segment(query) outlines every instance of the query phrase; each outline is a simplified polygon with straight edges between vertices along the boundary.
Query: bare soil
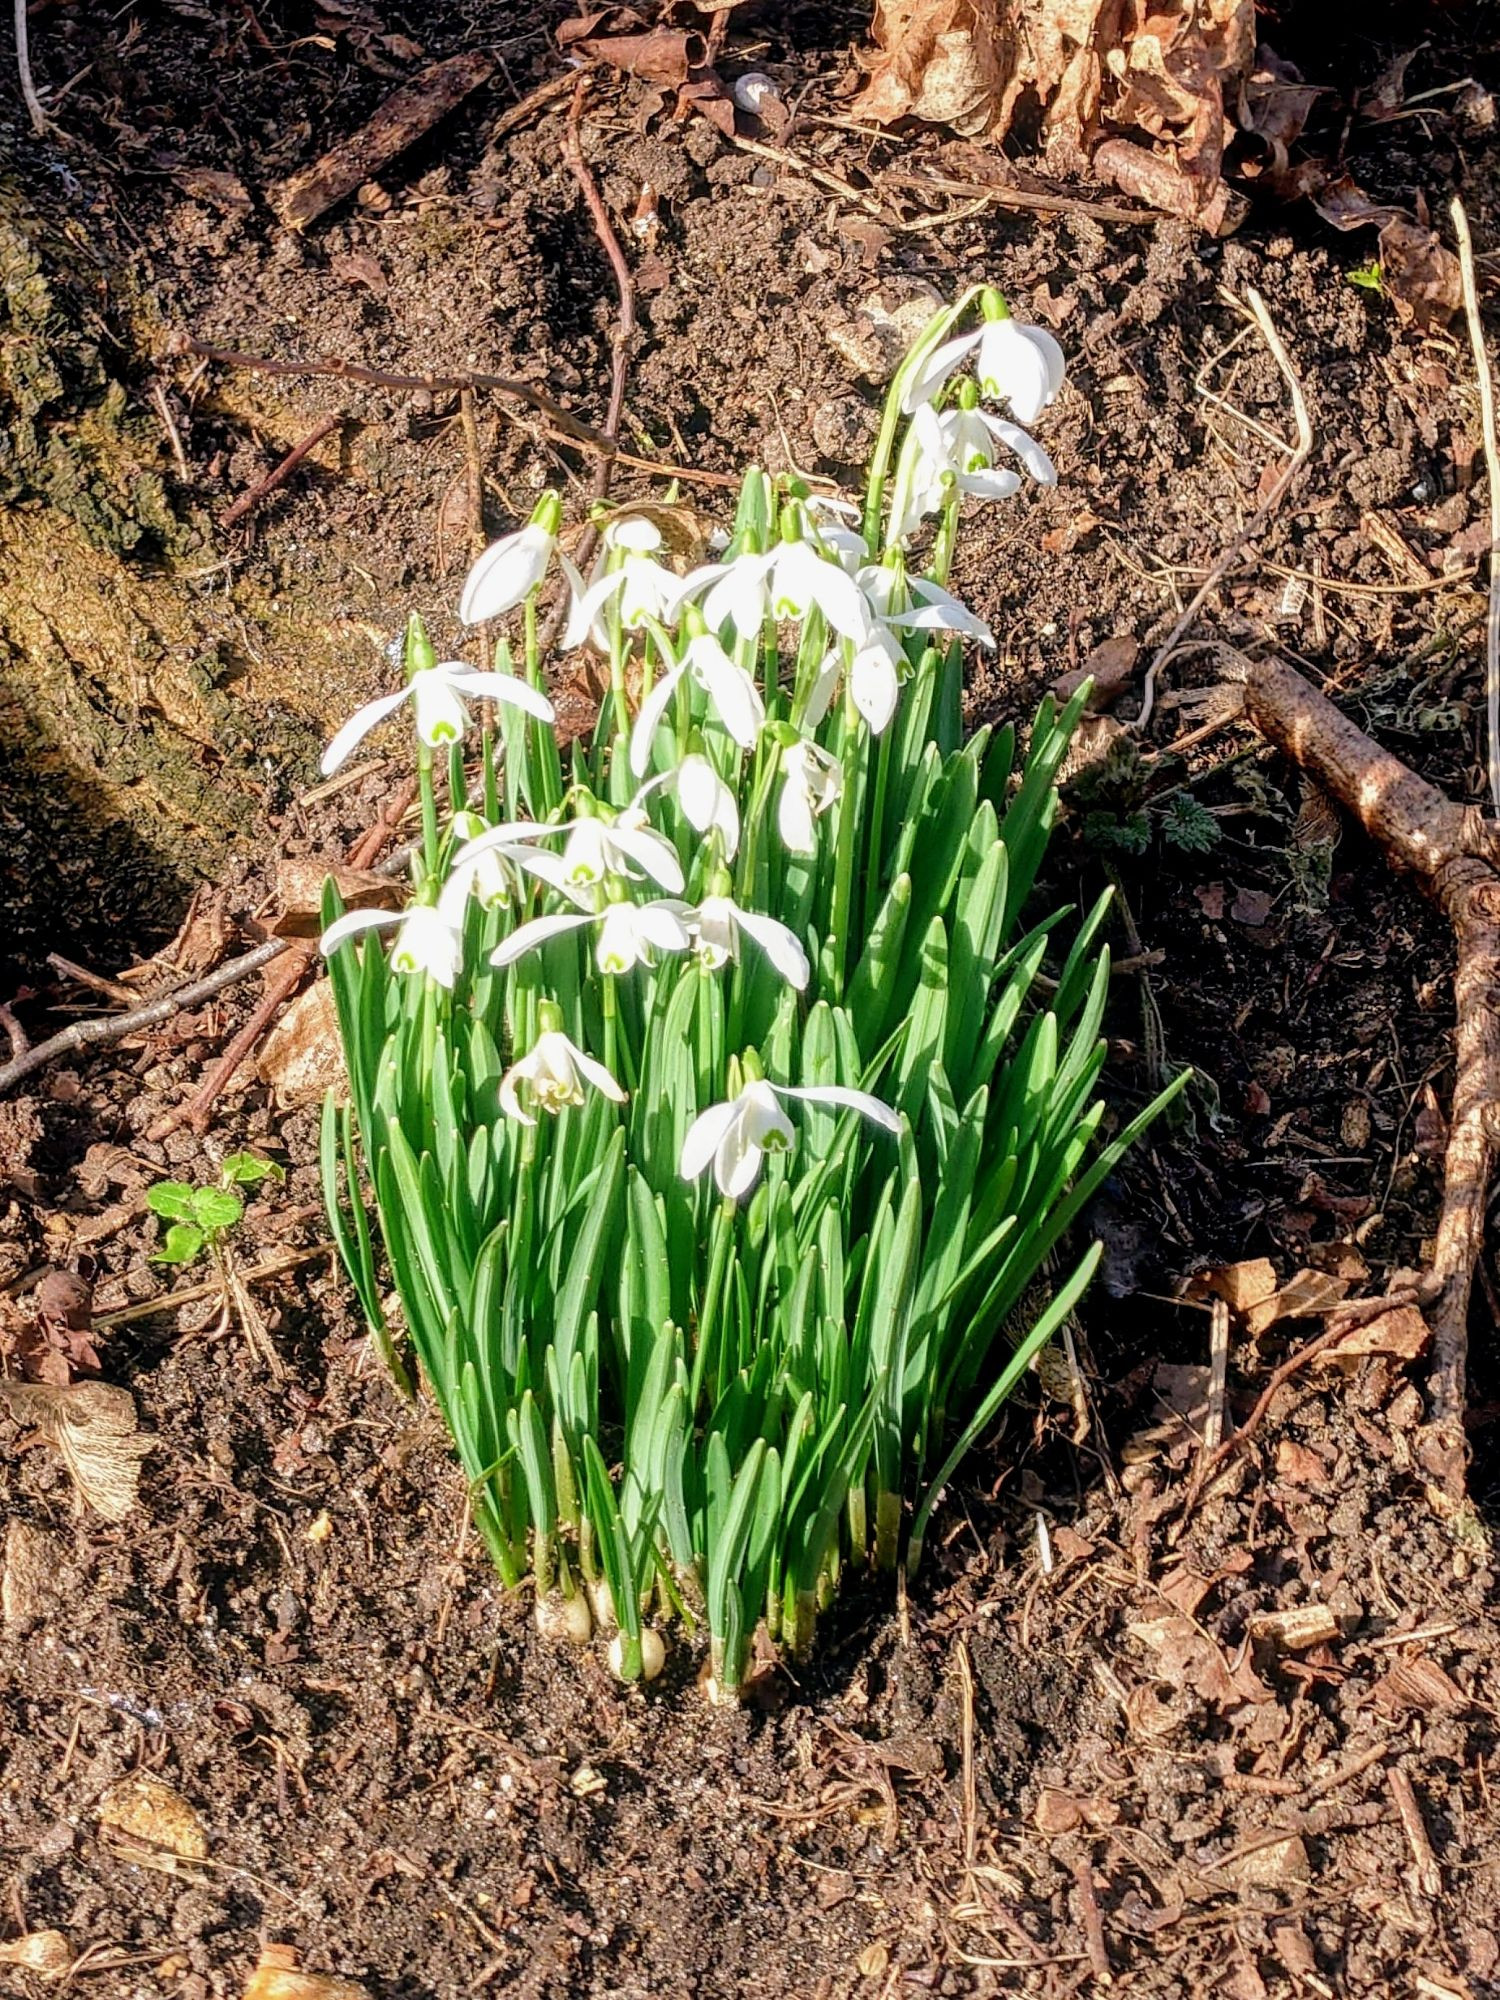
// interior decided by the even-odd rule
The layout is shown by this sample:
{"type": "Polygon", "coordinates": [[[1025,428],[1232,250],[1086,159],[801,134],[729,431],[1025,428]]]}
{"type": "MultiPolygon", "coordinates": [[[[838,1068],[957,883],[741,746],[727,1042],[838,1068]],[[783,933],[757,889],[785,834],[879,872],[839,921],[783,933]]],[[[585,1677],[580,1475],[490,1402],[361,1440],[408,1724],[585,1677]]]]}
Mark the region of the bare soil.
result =
{"type": "MultiPolygon", "coordinates": [[[[851,1587],[810,1668],[740,1715],[708,1710],[685,1647],[649,1692],[623,1692],[597,1657],[545,1648],[463,1533],[463,1489],[430,1406],[404,1407],[372,1366],[320,1218],[313,1109],[282,1110],[247,1066],[203,1137],[143,1135],[189,1092],[255,1001],[252,990],[65,1066],[0,1104],[0,1291],[14,1341],[49,1266],[81,1272],[98,1315],[169,1301],[96,1335],[103,1377],[130,1389],[152,1440],[138,1510],[116,1527],[79,1514],[60,1458],[8,1421],[0,1808],[8,1932],[65,1931],[92,1995],[238,1996],[266,1939],[393,2000],[493,1991],[543,1996],[1023,1994],[1280,1995],[1499,1994],[1493,1581],[1486,1539],[1461,1540],[1430,1508],[1412,1461],[1422,1363],[1293,1375],[1224,1479],[1192,1499],[1207,1316],[1169,1299],[1190,1272],[1239,1257],[1340,1272],[1362,1291],[1419,1262],[1436,1213],[1452,1007],[1443,927],[1251,734],[1231,724],[1176,750],[1198,716],[1159,703],[1144,756],[1123,743],[1079,775],[1041,894],[1085,901],[1118,882],[1117,953],[1161,957],[1117,983],[1112,1091],[1133,1104],[1165,1065],[1196,1067],[1186,1115],[1131,1162],[1093,1217],[1109,1259],[1078,1329],[1087,1411],[1037,1392],[1013,1407],[956,1481],[909,1603],[875,1580],[851,1587]],[[286,1372],[277,1380],[207,1302],[172,1305],[142,1193],[163,1172],[202,1179],[242,1143],[285,1161],[289,1178],[250,1209],[242,1261],[317,1253],[254,1287],[286,1372]],[[100,1802],[135,1771],[169,1784],[202,1822],[206,1860],[126,1853],[100,1829],[100,1802]],[[1196,852],[1169,838],[1172,795],[1198,801],[1196,852]],[[1335,1628],[1309,1641],[1283,1615],[1323,1606],[1335,1628]]],[[[549,8],[162,4],[113,12],[52,5],[33,13],[34,54],[66,139],[13,139],[8,181],[33,242],[87,242],[104,359],[67,376],[68,409],[98,412],[118,379],[124,410],[85,486],[22,465],[4,527],[5,842],[0,892],[18,1014],[35,1037],[96,1000],[45,966],[51,949],[110,973],[172,937],[199,876],[218,888],[210,955],[256,937],[277,855],[339,856],[401,781],[394,765],[309,803],[319,733],[384,683],[386,642],[415,604],[444,638],[474,537],[458,399],[196,365],[170,335],[256,354],[522,376],[595,423],[603,417],[616,299],[561,148],[566,98],[495,128],[557,65],[549,8]],[[496,83],[302,238],[273,222],[264,191],[355,128],[425,58],[498,47],[496,83]],[[216,519],[330,412],[341,428],[236,528],[216,519]]],[[[636,455],[730,475],[751,457],[853,482],[880,398],[869,307],[989,277],[1065,341],[1071,383],[1044,428],[1060,482],[972,525],[955,585],[1002,637],[972,685],[973,717],[1018,716],[1105,640],[1158,639],[1280,463],[1286,386],[1232,302],[1254,285],[1284,333],[1317,433],[1307,479],[1195,635],[1285,651],[1436,783],[1482,797],[1483,476],[1467,347],[1404,327],[1389,300],[1348,280],[1374,243],[1267,206],[1225,244],[1173,223],[972,209],[912,230],[694,123],[652,118],[646,85],[598,76],[582,140],[635,264],[640,296],[625,415],[636,455]],[[647,182],[661,218],[649,245],[628,232],[647,182]]],[[[1500,151],[1442,115],[1347,131],[1348,165],[1373,196],[1440,207],[1460,184],[1481,251],[1500,242],[1500,151]]],[[[1304,8],[1276,45],[1330,85],[1329,148],[1352,87],[1424,37],[1407,91],[1496,76],[1492,24],[1394,8],[1333,48],[1304,8]]],[[[836,120],[858,17],[765,8],[733,22],[723,69],[767,69],[807,113],[836,120]]],[[[584,515],[594,462],[522,409],[478,399],[487,535],[560,483],[584,515]]],[[[862,189],[891,163],[955,173],[938,135],[881,139],[810,121],[788,142],[801,159],[862,189]]],[[[1494,1271],[1476,1291],[1472,1439],[1480,1510],[1495,1502],[1494,1271]]],[[[1318,1324],[1288,1319],[1231,1350],[1231,1422],[1318,1324]]],[[[1159,694],[1222,679],[1210,649],[1172,663],[1159,694]]],[[[87,287],[46,260],[59,343],[87,287]]],[[[724,492],[684,481],[681,498],[714,520],[724,492]]],[[[1480,264],[1497,339],[1493,251],[1480,264]]]]}

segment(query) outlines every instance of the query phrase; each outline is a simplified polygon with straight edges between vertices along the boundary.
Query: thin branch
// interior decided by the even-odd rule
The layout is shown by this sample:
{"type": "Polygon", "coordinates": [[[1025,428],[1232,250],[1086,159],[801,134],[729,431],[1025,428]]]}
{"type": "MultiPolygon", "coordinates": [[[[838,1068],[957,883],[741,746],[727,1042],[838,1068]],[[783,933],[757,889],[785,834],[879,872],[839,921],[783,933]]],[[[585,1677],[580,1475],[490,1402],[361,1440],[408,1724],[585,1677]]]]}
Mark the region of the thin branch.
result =
{"type": "Polygon", "coordinates": [[[1486,682],[1490,790],[1495,809],[1500,813],[1500,459],[1493,382],[1478,301],[1472,241],[1467,216],[1461,199],[1455,195],[1450,211],[1458,243],[1467,326],[1476,369],[1489,500],[1490,524],[1486,682]]]}
{"type": "Polygon", "coordinates": [[[322,420],[291,448],[273,469],[244,493],[220,516],[220,526],[226,528],[235,525],[281,485],[316,446],[345,422],[344,412],[336,412],[322,420]]]}
{"type": "MultiPolygon", "coordinates": [[[[582,193],[597,236],[611,266],[619,301],[612,341],[611,385],[603,434],[612,446],[617,443],[623,408],[630,340],[636,328],[634,280],[594,177],[582,153],[580,122],[588,83],[587,70],[578,76],[564,132],[563,156],[582,193]]],[[[606,457],[596,471],[595,498],[605,498],[609,489],[611,466],[606,457]]]]}
{"type": "Polygon", "coordinates": [[[1152,660],[1143,677],[1141,711],[1129,726],[1133,731],[1144,732],[1154,708],[1156,679],[1161,669],[1180,644],[1206,602],[1240,558],[1247,546],[1264,532],[1312,452],[1314,436],[1301,384],[1282,340],[1258,291],[1247,287],[1248,309],[1290,391],[1296,427],[1296,446],[1270,493],[1227,544],[1152,660]]]}
{"type": "Polygon", "coordinates": [[[35,87],[30,64],[29,31],[27,0],[14,0],[14,28],[19,78],[22,93],[34,132],[38,137],[44,136],[48,129],[49,122],[35,87]]]}
{"type": "Polygon", "coordinates": [[[0,1068],[0,1094],[57,1057],[88,1047],[114,1042],[166,1020],[182,1010],[210,998],[260,969],[287,951],[295,940],[275,939],[257,947],[206,976],[126,1014],[111,1014],[76,1022],[0,1068]]]}

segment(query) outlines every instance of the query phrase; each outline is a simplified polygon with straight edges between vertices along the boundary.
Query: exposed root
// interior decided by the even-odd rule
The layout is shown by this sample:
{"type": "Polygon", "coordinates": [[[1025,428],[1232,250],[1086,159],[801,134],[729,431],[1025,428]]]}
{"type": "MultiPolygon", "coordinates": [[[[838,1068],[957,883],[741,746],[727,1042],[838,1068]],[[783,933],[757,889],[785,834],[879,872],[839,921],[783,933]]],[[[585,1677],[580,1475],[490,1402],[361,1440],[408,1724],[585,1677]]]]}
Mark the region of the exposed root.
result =
{"type": "Polygon", "coordinates": [[[1271,659],[1247,667],[1247,712],[1264,734],[1355,816],[1397,867],[1413,875],[1449,920],[1455,935],[1456,1070],[1444,1171],[1444,1190],[1432,1267],[1437,1292],[1427,1312],[1433,1335],[1429,1417],[1420,1442],[1420,1458],[1443,1510],[1456,1514],[1467,1506],[1465,1416],[1467,1321],[1471,1287],[1483,1244],[1487,1198],[1500,1147],[1500,827],[1474,807],[1456,805],[1372,740],[1294,669],[1271,659]]]}

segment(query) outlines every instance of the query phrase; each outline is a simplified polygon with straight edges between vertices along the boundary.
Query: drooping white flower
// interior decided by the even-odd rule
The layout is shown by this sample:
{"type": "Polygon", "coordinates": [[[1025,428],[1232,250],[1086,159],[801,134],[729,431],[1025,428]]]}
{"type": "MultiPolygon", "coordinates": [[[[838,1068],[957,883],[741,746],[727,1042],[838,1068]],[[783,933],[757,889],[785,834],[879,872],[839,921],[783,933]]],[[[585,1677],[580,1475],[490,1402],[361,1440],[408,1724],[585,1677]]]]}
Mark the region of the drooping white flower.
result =
{"type": "Polygon", "coordinates": [[[719,776],[706,757],[691,752],[682,761],[673,775],[674,788],[686,818],[696,831],[706,836],[711,830],[719,834],[725,859],[732,859],[737,852],[740,835],[740,818],[735,795],[719,776]]]}
{"type": "Polygon", "coordinates": [[[900,1130],[900,1120],[891,1109],[867,1093],[838,1086],[795,1088],[758,1080],[747,1084],[736,1099],[709,1107],[695,1119],[685,1136],[679,1168],[682,1179],[697,1180],[711,1164],[718,1192],[727,1200],[740,1200],[756,1185],[766,1153],[789,1151],[796,1134],[778,1099],[792,1098],[856,1112],[894,1134],[900,1130]]]}
{"type": "Polygon", "coordinates": [[[553,1115],[567,1106],[582,1105],[587,1083],[618,1104],[626,1101],[626,1094],[607,1068],[580,1050],[561,1030],[544,1030],[528,1055],[511,1066],[499,1084],[499,1104],[505,1115],[523,1124],[534,1125],[536,1119],[525,1110],[519,1098],[519,1085],[526,1084],[534,1104],[553,1115]]]}
{"type": "Polygon", "coordinates": [[[611,598],[618,596],[621,625],[630,630],[640,630],[650,622],[671,623],[685,593],[685,580],[655,558],[663,543],[659,529],[643,516],[625,514],[614,518],[604,529],[600,559],[588,584],[567,558],[561,560],[572,591],[572,605],[560,643],[563,650],[574,649],[590,637],[601,650],[608,650],[609,636],[601,615],[611,598]]]}
{"type": "Polygon", "coordinates": [[[798,990],[804,990],[810,977],[810,964],[805,949],[790,927],[760,913],[744,910],[726,896],[709,896],[683,918],[693,935],[695,951],[701,963],[709,970],[718,970],[726,963],[739,960],[741,933],[756,943],[781,977],[798,990]]]}
{"type": "Polygon", "coordinates": [[[908,415],[934,400],[956,366],[977,349],[976,375],[982,393],[994,400],[1008,401],[1019,423],[1031,424],[1054,399],[1065,379],[1066,361],[1060,345],[1046,328],[1021,323],[1002,314],[988,317],[980,328],[938,346],[917,369],[903,396],[902,409],[908,415]]]}
{"type": "Polygon", "coordinates": [[[680,893],[685,883],[676,852],[669,841],[650,827],[645,812],[634,804],[607,821],[598,817],[573,820],[561,857],[561,872],[574,887],[601,885],[610,875],[638,881],[645,874],[675,895],[680,893]]]}
{"type": "Polygon", "coordinates": [[[336,733],[324,754],[320,768],[326,777],[337,771],[364,737],[405,703],[411,700],[418,737],[430,748],[462,740],[467,724],[466,699],[490,698],[515,707],[543,722],[554,721],[553,705],[538,690],[514,675],[479,671],[460,661],[447,661],[416,671],[398,692],[368,702],[336,733]]]}
{"type": "Polygon", "coordinates": [[[860,594],[840,561],[806,540],[782,541],[763,553],[744,552],[724,564],[709,564],[691,573],[684,583],[685,594],[703,596],[702,613],[712,632],[729,622],[741,640],[757,640],[767,618],[800,622],[816,607],[832,630],[852,639],[862,638],[867,620],[860,594]]]}
{"type": "Polygon", "coordinates": [[[943,630],[974,638],[989,648],[995,643],[989,626],[969,610],[946,589],[927,578],[910,575],[904,567],[871,564],[860,572],[858,582],[868,601],[873,617],[898,630],[943,630]],[[896,599],[904,594],[909,601],[903,609],[893,609],[896,599]]]}
{"type": "Polygon", "coordinates": [[[1055,398],[1065,380],[1066,360],[1060,344],[1047,329],[1008,318],[987,320],[980,333],[976,372],[981,392],[993,400],[1008,402],[1016,419],[1022,424],[1032,423],[1055,398]]]}
{"type": "Polygon", "coordinates": [[[630,739],[630,761],[633,774],[640,778],[649,764],[651,742],[684,675],[690,673],[729,735],[743,749],[753,748],[766,716],[763,701],[751,673],[731,659],[712,632],[701,633],[689,640],[680,661],[654,683],[638,714],[630,739]]]}
{"type": "Polygon", "coordinates": [[[450,877],[436,905],[414,904],[401,911],[363,909],[347,911],[323,932],[318,946],[325,957],[359,934],[395,927],[389,962],[392,970],[404,974],[424,974],[451,991],[462,964],[463,914],[468,892],[468,881],[457,883],[450,877]]]}
{"type": "Polygon", "coordinates": [[[556,545],[555,535],[536,521],[496,541],[476,560],[466,579],[460,599],[459,618],[466,627],[497,618],[524,602],[542,581],[556,545]]]}
{"type": "Polygon", "coordinates": [[[598,913],[545,915],[528,921],[500,943],[490,960],[497,968],[510,964],[553,938],[593,925],[599,929],[594,956],[601,972],[622,975],[638,963],[651,963],[652,950],[687,951],[692,941],[676,907],[662,900],[643,904],[615,901],[598,913]]]}
{"type": "MultiPolygon", "coordinates": [[[[865,643],[854,649],[847,665],[850,696],[874,735],[881,735],[892,719],[899,700],[900,687],[911,665],[897,636],[886,624],[874,621],[865,643]]],[[[846,665],[847,646],[835,646],[826,653],[811,687],[803,720],[805,728],[816,729],[825,718],[846,665]]]]}
{"type": "Polygon", "coordinates": [[[836,804],[842,789],[842,770],[838,762],[819,746],[803,738],[783,750],[780,767],[784,780],[778,804],[778,827],[783,844],[794,853],[810,855],[817,851],[815,820],[836,804]]]}
{"type": "MultiPolygon", "coordinates": [[[[453,838],[461,844],[450,867],[450,881],[464,881],[484,907],[492,908],[518,899],[521,892],[521,875],[517,864],[529,853],[519,839],[484,838],[505,829],[490,829],[480,814],[465,809],[453,815],[450,825],[453,838]]],[[[521,822],[510,829],[530,836],[532,830],[521,822]]]]}

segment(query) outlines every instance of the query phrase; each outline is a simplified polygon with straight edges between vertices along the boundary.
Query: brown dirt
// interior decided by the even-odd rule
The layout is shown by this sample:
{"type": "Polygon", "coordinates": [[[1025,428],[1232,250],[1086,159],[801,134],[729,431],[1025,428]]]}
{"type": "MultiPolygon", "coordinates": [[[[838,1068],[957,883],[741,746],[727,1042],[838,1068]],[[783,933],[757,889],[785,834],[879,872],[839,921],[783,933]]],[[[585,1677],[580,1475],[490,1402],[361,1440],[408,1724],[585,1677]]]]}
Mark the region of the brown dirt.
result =
{"type": "MultiPolygon", "coordinates": [[[[1048,889],[1091,900],[1113,866],[1153,973],[1120,981],[1114,1089],[1129,1102],[1161,1061],[1198,1067],[1190,1115],[1132,1163],[1095,1216],[1110,1262],[1084,1317],[1093,1410],[1080,1440],[1063,1405],[1014,1408],[955,1485],[903,1624],[884,1585],[850,1590],[808,1674],[743,1716],[708,1712],[683,1651],[649,1694],[621,1692],[597,1658],[549,1652],[461,1538],[462,1491],[430,1409],[406,1410],[369,1367],[346,1289],[323,1256],[255,1287],[289,1371],[281,1383],[192,1304],[100,1334],[103,1375],[130,1388],[152,1437],[139,1510],[119,1527],[77,1517],[60,1460],[37,1443],[0,1469],[10,1529],[0,1839],[13,1872],[6,1933],[54,1927],[97,1953],[76,1984],[94,1995],[237,1996],[265,1938],[397,1996],[1067,1994],[1101,1982],[1141,1995],[1498,1994],[1493,1618],[1486,1544],[1461,1544],[1429,1511],[1411,1462],[1421,1366],[1294,1376],[1228,1480],[1188,1507],[1193,1437],[1170,1417],[1207,1353],[1202,1314],[1159,1301],[1186,1271],[1234,1256],[1386,1274],[1418,1261],[1437,1209],[1435,1100],[1450,1081],[1442,928],[1366,847],[1297,839],[1298,779],[1233,728],[1145,769],[1124,757],[1079,779],[1048,889]],[[207,1829],[208,1861],[148,1868],[100,1836],[100,1800],[137,1768],[177,1788],[207,1829]],[[1203,855],[1165,841],[1166,788],[1187,782],[1219,833],[1203,855]],[[1262,1615],[1321,1604],[1338,1629],[1306,1650],[1279,1650],[1262,1615]],[[1400,1815],[1404,1772],[1433,1849],[1430,1880],[1400,1815]]],[[[164,357],[166,331],[256,352],[522,374],[597,422],[603,411],[614,298],[561,152],[558,108],[491,142],[498,111],[554,70],[542,11],[221,5],[35,13],[38,72],[69,91],[64,153],[17,144],[18,180],[131,266],[116,292],[134,422],[162,380],[188,463],[181,480],[160,427],[150,448],[179,539],[107,561],[184,612],[138,616],[144,670],[156,677],[211,624],[234,705],[172,716],[174,756],[199,733],[197,819],[239,830],[236,868],[199,843],[246,935],[276,852],[331,854],[375,817],[392,775],[304,808],[314,732],[380,683],[383,640],[416,603],[444,633],[467,553],[463,438],[452,401],[208,370],[164,357]],[[342,208],[299,240],[270,223],[262,191],[357,124],[418,59],[380,36],[415,36],[429,57],[500,43],[503,76],[383,178],[387,209],[342,208]],[[244,527],[220,537],[209,522],[330,410],[350,420],[244,527]]],[[[1371,245],[1274,212],[1222,246],[1180,228],[984,214],[905,234],[693,125],[639,129],[643,90],[599,81],[583,141],[614,212],[627,219],[647,178],[662,205],[626,402],[635,449],[715,471],[761,459],[852,478],[877,393],[847,356],[869,293],[988,277],[1060,328],[1074,371],[1046,432],[1062,477],[968,537],[957,585],[1005,638],[973,689],[975,714],[1016,713],[1106,637],[1151,639],[1251,505],[1270,450],[1192,385],[1242,323],[1219,290],[1261,290],[1305,381],[1318,441],[1309,474],[1261,553],[1328,581],[1295,609],[1275,572],[1248,570],[1201,632],[1290,651],[1427,775],[1467,798],[1482,790],[1476,580],[1424,592],[1371,535],[1375,514],[1433,575],[1477,560],[1473,398],[1464,348],[1402,331],[1388,302],[1347,282],[1371,245]]],[[[83,1269],[100,1313],[167,1293],[140,1194],[164,1170],[194,1176],[246,1141],[284,1158],[290,1175],[246,1220],[245,1261],[320,1242],[314,1113],[276,1111],[249,1074],[205,1140],[141,1136],[192,1085],[251,1003],[238,995],[0,1102],[0,1288],[24,1301],[47,1264],[83,1269]]],[[[177,895],[109,893],[130,802],[95,798],[68,867],[50,873],[44,799],[28,795],[0,895],[31,975],[46,947],[115,966],[176,927],[194,843],[171,853],[177,895]]],[[[1498,155],[1437,120],[1351,135],[1351,164],[1373,193],[1441,202],[1459,175],[1481,248],[1500,241],[1498,155]]],[[[546,482],[585,496],[593,465],[521,413],[480,405],[489,533],[514,523],[546,482]]],[[[744,56],[826,111],[857,26],[793,11],[743,28],[744,56]]],[[[41,488],[10,516],[8,547],[53,552],[37,647],[74,612],[41,488]]],[[[811,126],[793,144],[846,178],[932,148],[811,126]]],[[[1288,422],[1276,369],[1246,340],[1215,385],[1271,429],[1288,422]]],[[[1495,55],[1425,16],[1411,90],[1481,73],[1495,55]]],[[[1232,1350],[1231,1418],[1314,1326],[1290,1321],[1232,1350]]],[[[1384,20],[1366,41],[1307,55],[1316,75],[1370,78],[1403,37],[1384,20]]],[[[1494,1363],[1477,1351],[1476,1498],[1494,1501],[1494,1363]]],[[[39,720],[88,788],[119,742],[77,754],[58,693],[39,720]]],[[[1168,685],[1213,682],[1212,654],[1174,665],[1168,685]]],[[[1191,722],[1165,710],[1151,731],[1157,753],[1191,722]]],[[[28,644],[12,578],[11,667],[28,644]]],[[[1475,1336],[1493,1327],[1486,1271],[1475,1336]]]]}

